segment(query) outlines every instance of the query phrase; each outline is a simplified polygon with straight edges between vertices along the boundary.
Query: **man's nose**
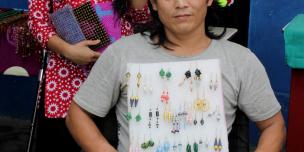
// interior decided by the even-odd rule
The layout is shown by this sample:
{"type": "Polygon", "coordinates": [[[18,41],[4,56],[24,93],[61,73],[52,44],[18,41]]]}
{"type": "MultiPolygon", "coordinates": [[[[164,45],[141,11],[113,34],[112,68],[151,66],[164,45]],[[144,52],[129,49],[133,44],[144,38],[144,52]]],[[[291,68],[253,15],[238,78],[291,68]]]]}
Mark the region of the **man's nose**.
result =
{"type": "Polygon", "coordinates": [[[179,9],[187,8],[188,6],[188,0],[174,0],[176,1],[175,4],[176,8],[179,9]]]}

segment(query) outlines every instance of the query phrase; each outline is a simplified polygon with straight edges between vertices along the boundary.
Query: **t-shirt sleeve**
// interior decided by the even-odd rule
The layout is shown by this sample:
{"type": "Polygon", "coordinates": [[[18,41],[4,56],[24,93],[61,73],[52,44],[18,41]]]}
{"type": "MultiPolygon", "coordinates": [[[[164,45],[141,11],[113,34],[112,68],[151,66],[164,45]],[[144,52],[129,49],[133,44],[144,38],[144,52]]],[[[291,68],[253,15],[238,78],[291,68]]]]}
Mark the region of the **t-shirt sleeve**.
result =
{"type": "Polygon", "coordinates": [[[280,111],[281,107],[276,98],[270,84],[269,79],[266,72],[264,67],[255,55],[250,51],[246,60],[245,58],[246,64],[241,65],[239,73],[240,83],[240,90],[238,100],[238,105],[242,111],[244,111],[249,118],[253,121],[262,121],[270,118],[280,111]]]}
{"type": "Polygon", "coordinates": [[[120,88],[119,74],[120,68],[120,61],[116,55],[113,50],[114,50],[110,45],[103,53],[99,58],[93,67],[88,77],[74,97],[74,101],[81,107],[88,112],[95,115],[102,117],[106,116],[108,112],[117,102],[119,94],[120,88]]]}

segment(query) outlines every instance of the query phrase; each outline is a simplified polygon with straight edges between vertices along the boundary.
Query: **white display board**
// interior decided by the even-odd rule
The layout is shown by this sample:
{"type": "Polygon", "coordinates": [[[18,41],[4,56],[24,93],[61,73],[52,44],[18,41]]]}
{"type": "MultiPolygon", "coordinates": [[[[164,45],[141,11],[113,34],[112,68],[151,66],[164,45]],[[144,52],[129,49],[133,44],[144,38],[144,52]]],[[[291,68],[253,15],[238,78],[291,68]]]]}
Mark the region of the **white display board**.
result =
{"type": "Polygon", "coordinates": [[[128,71],[126,75],[128,83],[128,113],[125,115],[129,122],[130,142],[130,152],[140,151],[157,152],[187,152],[191,149],[191,152],[228,152],[228,144],[227,129],[224,110],[223,99],[220,64],[219,60],[215,59],[209,60],[203,60],[176,62],[135,64],[128,64],[128,71]]]}

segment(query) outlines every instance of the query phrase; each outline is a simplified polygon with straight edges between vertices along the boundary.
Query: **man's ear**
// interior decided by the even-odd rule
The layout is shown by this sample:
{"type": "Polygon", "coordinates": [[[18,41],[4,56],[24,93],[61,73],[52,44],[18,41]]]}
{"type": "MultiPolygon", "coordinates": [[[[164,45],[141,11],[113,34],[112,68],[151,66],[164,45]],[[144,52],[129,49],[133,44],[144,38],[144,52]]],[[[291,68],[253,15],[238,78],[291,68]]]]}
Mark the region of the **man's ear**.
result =
{"type": "Polygon", "coordinates": [[[156,0],[150,0],[151,3],[154,11],[158,11],[157,10],[156,0]]]}
{"type": "Polygon", "coordinates": [[[213,2],[213,0],[207,0],[207,6],[211,6],[213,2]]]}

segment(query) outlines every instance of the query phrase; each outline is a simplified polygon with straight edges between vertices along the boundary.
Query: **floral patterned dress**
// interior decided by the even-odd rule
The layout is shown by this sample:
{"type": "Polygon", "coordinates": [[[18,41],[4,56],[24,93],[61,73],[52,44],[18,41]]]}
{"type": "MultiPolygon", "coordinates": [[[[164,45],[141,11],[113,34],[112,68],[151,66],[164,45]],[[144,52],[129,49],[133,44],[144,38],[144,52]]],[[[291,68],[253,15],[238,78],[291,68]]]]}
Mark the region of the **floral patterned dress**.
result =
{"type": "MultiPolygon", "coordinates": [[[[45,116],[49,118],[65,118],[73,97],[79,88],[86,78],[86,75],[81,66],[75,64],[70,61],[63,58],[54,52],[53,51],[49,51],[48,61],[46,70],[45,101],[45,116]]],[[[49,13],[50,9],[49,7],[50,1],[46,0],[29,0],[29,20],[28,24],[31,31],[35,38],[41,43],[42,47],[46,48],[47,43],[50,37],[56,35],[55,28],[50,22],[49,13]]],[[[138,23],[144,23],[150,19],[150,14],[149,10],[147,6],[142,9],[137,9],[129,8],[126,14],[131,16],[132,19],[131,22],[138,23]]],[[[87,2],[89,0],[53,0],[53,7],[54,11],[62,7],[67,4],[71,5],[74,8],[79,6],[87,2]]],[[[126,19],[126,17],[122,17],[120,21],[121,29],[121,35],[125,36],[133,34],[133,29],[130,23],[126,19]]],[[[94,2],[112,2],[112,0],[94,0],[94,2]]]]}

